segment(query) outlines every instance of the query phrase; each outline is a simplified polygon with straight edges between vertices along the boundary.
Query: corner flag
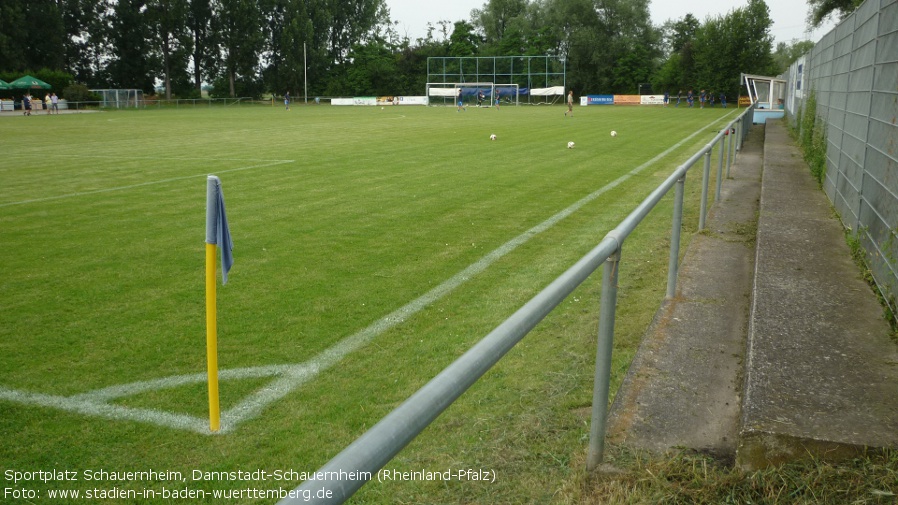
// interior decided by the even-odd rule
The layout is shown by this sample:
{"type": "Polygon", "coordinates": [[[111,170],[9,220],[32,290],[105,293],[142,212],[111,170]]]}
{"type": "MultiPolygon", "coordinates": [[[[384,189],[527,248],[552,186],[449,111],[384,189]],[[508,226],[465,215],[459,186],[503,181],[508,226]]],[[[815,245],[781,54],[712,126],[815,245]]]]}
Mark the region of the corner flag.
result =
{"type": "Polygon", "coordinates": [[[210,431],[217,432],[220,428],[220,412],[218,382],[217,339],[217,307],[216,284],[216,246],[221,247],[222,278],[225,285],[227,281],[227,274],[233,263],[232,251],[233,247],[228,226],[220,178],[210,174],[207,179],[206,228],[206,324],[208,389],[210,420],[210,431]]]}
{"type": "Polygon", "coordinates": [[[232,253],[233,247],[226,215],[224,199],[221,187],[221,181],[217,176],[209,175],[207,181],[206,226],[206,244],[216,244],[221,250],[222,278],[223,284],[227,284],[227,275],[233,263],[233,257],[232,253]]]}

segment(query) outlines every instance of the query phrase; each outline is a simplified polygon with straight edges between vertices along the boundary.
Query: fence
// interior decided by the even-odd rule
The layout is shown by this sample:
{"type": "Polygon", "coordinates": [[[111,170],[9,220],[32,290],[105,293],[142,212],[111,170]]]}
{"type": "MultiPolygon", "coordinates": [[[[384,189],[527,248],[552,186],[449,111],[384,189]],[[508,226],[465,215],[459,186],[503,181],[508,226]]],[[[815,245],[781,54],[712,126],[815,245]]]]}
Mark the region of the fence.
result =
{"type": "Polygon", "coordinates": [[[753,108],[749,108],[678,168],[590,252],[444,370],[316,472],[321,480],[308,480],[290,492],[280,504],[318,503],[339,504],[348,499],[496,363],[598,268],[604,264],[599,322],[596,368],[587,466],[590,471],[602,461],[603,455],[611,370],[611,355],[617,299],[617,276],[623,242],[670,190],[675,188],[667,293],[668,298],[675,296],[682,222],[685,179],[687,172],[700,160],[704,160],[699,230],[703,230],[707,211],[712,152],[719,145],[716,198],[720,197],[720,185],[753,121],[753,108]]]}
{"type": "Polygon", "coordinates": [[[839,214],[844,226],[858,235],[877,286],[894,313],[897,309],[896,296],[898,289],[898,143],[898,14],[898,0],[868,0],[821,39],[808,54],[794,63],[788,72],[787,111],[794,123],[797,114],[816,114],[817,121],[824,126],[826,146],[826,169],[823,188],[839,214]],[[816,110],[806,110],[812,95],[816,104],[816,110]]]}
{"type": "Polygon", "coordinates": [[[126,108],[114,102],[102,101],[68,101],[62,98],[59,103],[59,108],[65,110],[98,110],[134,108],[138,109],[187,108],[239,106],[252,104],[259,105],[272,105],[272,100],[256,100],[245,97],[229,98],[212,99],[208,98],[194,99],[150,99],[142,98],[136,102],[131,102],[126,108]]]}

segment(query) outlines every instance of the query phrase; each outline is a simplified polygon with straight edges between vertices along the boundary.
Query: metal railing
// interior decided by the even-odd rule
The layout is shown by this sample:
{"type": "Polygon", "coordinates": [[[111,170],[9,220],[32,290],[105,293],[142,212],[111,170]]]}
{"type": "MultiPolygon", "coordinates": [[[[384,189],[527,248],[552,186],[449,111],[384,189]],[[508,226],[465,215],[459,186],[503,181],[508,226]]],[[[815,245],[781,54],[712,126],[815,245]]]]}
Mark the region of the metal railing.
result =
{"type": "Polygon", "coordinates": [[[269,105],[269,101],[265,100],[255,100],[249,97],[238,97],[234,98],[207,98],[185,99],[168,99],[158,98],[144,99],[141,104],[146,108],[176,108],[223,107],[238,106],[248,104],[254,104],[269,105]]]}
{"type": "Polygon", "coordinates": [[[678,168],[592,250],[470,349],[317,471],[316,476],[290,491],[279,503],[284,505],[303,503],[342,504],[379,472],[396,455],[510,350],[599,267],[607,263],[603,271],[592,417],[586,469],[593,471],[602,460],[606,427],[617,293],[617,277],[623,243],[630,234],[671,189],[675,190],[667,296],[675,296],[683,211],[685,176],[693,165],[704,157],[704,165],[699,230],[703,229],[707,208],[712,150],[719,144],[716,193],[718,200],[725,159],[727,174],[751,122],[753,109],[749,108],[730,123],[707,144],[678,168]]]}

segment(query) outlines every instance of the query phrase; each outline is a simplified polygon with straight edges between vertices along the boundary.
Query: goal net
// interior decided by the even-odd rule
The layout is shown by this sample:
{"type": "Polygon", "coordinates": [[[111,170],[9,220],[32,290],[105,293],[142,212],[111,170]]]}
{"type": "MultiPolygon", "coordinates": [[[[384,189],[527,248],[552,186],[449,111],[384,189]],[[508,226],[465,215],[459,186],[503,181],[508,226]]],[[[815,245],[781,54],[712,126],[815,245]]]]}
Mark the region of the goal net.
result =
{"type": "Polygon", "coordinates": [[[145,106],[143,91],[138,89],[91,89],[90,91],[100,96],[100,107],[121,109],[122,108],[140,108],[145,106]]]}
{"type": "Polygon", "coordinates": [[[449,105],[453,106],[457,105],[460,96],[461,101],[466,105],[475,105],[481,101],[488,105],[494,92],[494,84],[490,82],[457,83],[453,82],[441,83],[432,83],[430,82],[426,84],[428,100],[430,105],[449,105]]]}
{"type": "Polygon", "coordinates": [[[490,82],[453,83],[434,83],[428,82],[426,86],[429,105],[448,105],[455,106],[460,99],[465,106],[481,106],[488,107],[496,104],[497,100],[504,104],[519,105],[519,84],[497,84],[490,82]]]}
{"type": "Polygon", "coordinates": [[[520,89],[518,84],[495,84],[495,96],[504,104],[519,106],[520,89]]]}

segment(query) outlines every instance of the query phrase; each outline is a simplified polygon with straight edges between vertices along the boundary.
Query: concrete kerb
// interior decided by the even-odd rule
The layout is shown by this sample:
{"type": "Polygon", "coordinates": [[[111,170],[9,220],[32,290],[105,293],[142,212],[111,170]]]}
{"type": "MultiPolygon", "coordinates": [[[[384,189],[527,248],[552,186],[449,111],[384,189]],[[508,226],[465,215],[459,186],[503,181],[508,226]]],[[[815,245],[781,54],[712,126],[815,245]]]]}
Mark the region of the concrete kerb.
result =
{"type": "Polygon", "coordinates": [[[736,464],[750,470],[810,455],[831,460],[877,448],[898,447],[898,347],[889,338],[890,329],[882,316],[882,307],[852,261],[842,227],[824,193],[820,191],[796,147],[789,138],[783,121],[768,121],[764,149],[764,171],[757,239],[756,267],[752,313],[748,338],[742,425],[736,464]]]}

